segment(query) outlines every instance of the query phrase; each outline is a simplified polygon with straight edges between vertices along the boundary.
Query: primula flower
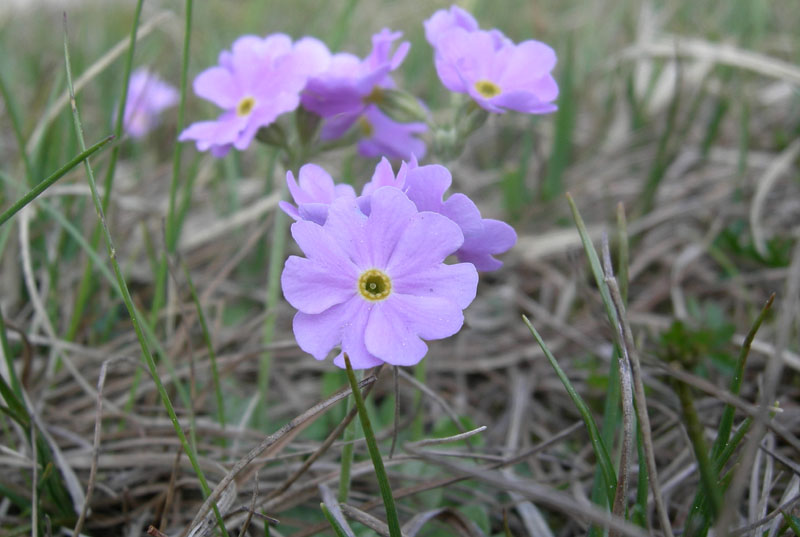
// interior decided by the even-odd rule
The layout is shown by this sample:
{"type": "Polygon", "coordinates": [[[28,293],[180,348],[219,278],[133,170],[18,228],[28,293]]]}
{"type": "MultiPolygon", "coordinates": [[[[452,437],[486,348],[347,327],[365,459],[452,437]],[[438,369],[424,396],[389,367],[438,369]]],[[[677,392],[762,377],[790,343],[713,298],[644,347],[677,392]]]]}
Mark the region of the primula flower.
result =
{"type": "Polygon", "coordinates": [[[383,186],[371,195],[371,212],[368,217],[360,211],[355,199],[343,197],[334,200],[324,227],[306,220],[292,224],[292,235],[306,257],[291,256],[287,259],[281,279],[284,294],[289,303],[299,310],[293,321],[294,334],[300,347],[319,360],[325,359],[331,350],[338,345],[342,352],[333,360],[337,366],[344,367],[343,353],[347,353],[354,369],[362,369],[382,364],[411,365],[418,363],[426,354],[427,346],[423,340],[441,339],[455,334],[463,324],[463,311],[475,298],[478,276],[472,264],[445,265],[443,260],[462,245],[463,236],[458,226],[446,217],[432,212],[419,212],[401,190],[383,186]]]}
{"type": "Polygon", "coordinates": [[[468,94],[477,104],[489,112],[502,113],[509,109],[525,113],[542,114],[555,111],[557,107],[552,103],[558,95],[558,85],[550,74],[556,62],[556,55],[552,48],[542,42],[530,40],[515,44],[497,32],[490,32],[479,30],[469,31],[459,26],[448,30],[435,41],[435,64],[440,80],[450,91],[468,94]]]}
{"type": "Polygon", "coordinates": [[[176,88],[160,79],[158,76],[144,68],[139,68],[132,73],[129,82],[128,96],[124,106],[123,127],[126,133],[133,138],[141,138],[158,124],[161,112],[177,104],[179,98],[179,94],[176,88]]]}
{"type": "Polygon", "coordinates": [[[420,211],[430,211],[444,215],[459,226],[464,236],[464,242],[455,253],[460,261],[472,263],[478,271],[493,271],[502,267],[502,262],[493,257],[509,250],[516,242],[516,234],[513,228],[502,221],[482,218],[478,207],[464,194],[456,193],[444,200],[445,193],[452,183],[452,177],[448,169],[439,165],[416,166],[416,161],[409,165],[403,164],[395,177],[389,162],[384,159],[377,167],[371,181],[365,185],[358,203],[366,213],[370,211],[370,193],[381,186],[389,185],[402,189],[420,211]]]}
{"type": "Polygon", "coordinates": [[[284,212],[295,220],[308,220],[321,225],[326,222],[330,205],[336,198],[341,197],[356,198],[354,188],[347,184],[335,184],[331,176],[322,168],[314,164],[306,164],[299,169],[299,186],[291,171],[287,172],[286,178],[288,189],[297,207],[285,201],[280,201],[279,206],[284,212]]]}
{"type": "Polygon", "coordinates": [[[424,158],[426,151],[426,143],[415,136],[427,131],[427,125],[421,122],[401,123],[395,121],[386,115],[375,105],[369,105],[363,113],[354,117],[350,115],[344,115],[331,118],[324,123],[319,136],[323,140],[331,140],[341,137],[353,124],[362,136],[357,145],[359,154],[367,158],[384,157],[407,160],[415,156],[420,159],[424,158]]]}
{"type": "Polygon", "coordinates": [[[243,36],[235,41],[231,51],[223,51],[219,58],[219,65],[208,69],[199,74],[193,84],[194,91],[199,96],[212,102],[224,110],[217,120],[194,123],[181,133],[179,141],[195,140],[198,150],[205,151],[210,149],[215,156],[222,156],[232,147],[242,150],[247,148],[260,128],[271,124],[282,114],[294,110],[299,104],[299,95],[309,77],[325,70],[330,60],[329,54],[324,44],[314,38],[304,38],[293,44],[291,38],[282,34],[274,34],[262,39],[255,36],[243,36]]]}
{"type": "Polygon", "coordinates": [[[392,54],[393,43],[402,36],[402,32],[393,32],[386,28],[372,37],[373,50],[363,61],[351,53],[338,53],[330,56],[329,68],[310,79],[302,94],[302,103],[305,108],[325,118],[337,116],[347,116],[351,123],[342,128],[341,134],[360,117],[368,105],[367,99],[376,87],[392,88],[394,84],[389,74],[401,64],[408,52],[410,44],[403,41],[392,54]]]}

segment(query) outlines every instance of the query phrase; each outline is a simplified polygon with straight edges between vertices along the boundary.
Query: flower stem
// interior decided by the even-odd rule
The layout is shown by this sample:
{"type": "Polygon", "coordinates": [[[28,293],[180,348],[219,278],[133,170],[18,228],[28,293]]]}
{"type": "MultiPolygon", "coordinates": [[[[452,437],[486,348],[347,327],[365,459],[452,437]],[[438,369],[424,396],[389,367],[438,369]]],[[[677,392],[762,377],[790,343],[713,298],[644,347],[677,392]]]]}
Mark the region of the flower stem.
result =
{"type": "Polygon", "coordinates": [[[353,398],[358,411],[369,453],[375,471],[385,508],[390,537],[402,537],[398,516],[389,481],[365,405],[362,395],[348,356],[345,352],[344,359],[348,377],[353,393],[353,398]]]}
{"type": "MultiPolygon", "coordinates": [[[[357,435],[357,422],[351,421],[346,428],[344,432],[343,439],[345,443],[342,449],[340,476],[338,495],[338,502],[345,503],[349,496],[351,481],[351,469],[353,460],[354,446],[353,442],[357,435]]],[[[354,405],[354,396],[350,396],[347,401],[346,416],[350,412],[354,405]]],[[[358,381],[362,381],[363,375],[361,370],[356,375],[358,381]]]]}

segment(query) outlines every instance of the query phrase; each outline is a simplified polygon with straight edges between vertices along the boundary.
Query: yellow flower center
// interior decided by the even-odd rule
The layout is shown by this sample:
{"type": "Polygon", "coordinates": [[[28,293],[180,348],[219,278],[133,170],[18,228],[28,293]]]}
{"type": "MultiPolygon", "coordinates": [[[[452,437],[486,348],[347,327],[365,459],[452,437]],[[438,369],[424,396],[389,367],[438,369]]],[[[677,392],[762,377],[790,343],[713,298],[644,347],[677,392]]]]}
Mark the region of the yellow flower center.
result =
{"type": "Polygon", "coordinates": [[[236,108],[236,114],[241,117],[249,115],[256,103],[256,100],[252,97],[247,96],[241,99],[236,108]]]}
{"type": "Polygon", "coordinates": [[[492,82],[487,80],[481,80],[476,82],[474,87],[483,97],[487,98],[491,98],[496,96],[500,94],[501,90],[499,86],[492,82]]]}
{"type": "Polygon", "coordinates": [[[358,290],[362,297],[369,301],[377,302],[385,299],[390,295],[392,287],[390,278],[383,272],[377,269],[369,269],[361,274],[358,281],[358,290]]]}
{"type": "Polygon", "coordinates": [[[361,116],[358,121],[358,126],[361,132],[363,138],[369,138],[373,136],[374,129],[371,123],[363,116],[361,116]]]}

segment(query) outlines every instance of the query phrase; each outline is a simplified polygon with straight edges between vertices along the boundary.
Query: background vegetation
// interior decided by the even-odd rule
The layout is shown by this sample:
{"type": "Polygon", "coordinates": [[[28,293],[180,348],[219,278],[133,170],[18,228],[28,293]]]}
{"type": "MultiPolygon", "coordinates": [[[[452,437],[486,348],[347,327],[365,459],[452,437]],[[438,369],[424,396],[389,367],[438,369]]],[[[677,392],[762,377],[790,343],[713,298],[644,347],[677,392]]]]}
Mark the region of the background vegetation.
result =
{"type": "MultiPolygon", "coordinates": [[[[559,112],[546,117],[494,116],[450,166],[458,189],[475,198],[485,215],[512,221],[520,237],[501,271],[484,276],[463,331],[433,345],[422,367],[393,375],[390,368],[366,374],[366,405],[388,472],[405,535],[705,535],[715,523],[718,535],[797,533],[800,331],[800,187],[797,170],[800,147],[800,13],[795,0],[699,1],[498,1],[464,2],[485,28],[498,27],[516,41],[533,38],[552,44],[558,54],[559,112]],[[616,280],[603,264],[602,231],[608,233],[616,280]],[[580,240],[566,190],[582,217],[580,240]],[[634,414],[633,400],[649,413],[649,427],[634,414]],[[659,475],[655,481],[645,462],[651,452],[659,475]],[[484,426],[471,438],[450,437],[484,426]]],[[[0,290],[3,386],[0,411],[0,531],[6,534],[142,535],[150,525],[170,535],[185,535],[193,521],[203,523],[194,535],[220,531],[203,500],[222,481],[215,499],[228,532],[254,535],[387,534],[386,517],[361,428],[344,430],[348,378],[329,362],[317,362],[297,349],[291,330],[292,308],[268,297],[268,268],[277,258],[272,224],[283,171],[271,151],[258,146],[218,161],[186,144],[176,160],[176,109],[144,142],[117,138],[89,159],[102,197],[110,190],[105,218],[130,301],[112,270],[83,167],[76,167],[0,227],[0,290]],[[336,500],[346,444],[353,446],[352,487],[336,500]],[[152,355],[155,377],[148,372],[140,340],[152,355]],[[139,311],[140,337],[132,329],[130,307],[139,311]],[[175,406],[172,421],[162,396],[175,406]]],[[[62,17],[65,9],[69,55],[86,146],[112,135],[125,75],[136,1],[0,6],[0,208],[5,209],[83,151],[68,100],[62,17]]],[[[321,37],[331,48],[366,54],[371,34],[385,26],[403,31],[413,47],[396,78],[435,111],[447,109],[451,98],[438,82],[420,23],[448,3],[365,0],[269,2],[195,2],[191,19],[188,73],[191,80],[240,34],[281,32],[321,37]]],[[[187,14],[183,1],[144,1],[132,66],[147,66],[179,85],[187,14]]],[[[363,184],[375,166],[347,148],[318,160],[335,176],[363,184]]],[[[215,110],[189,93],[185,123],[213,116],[215,110]]]]}

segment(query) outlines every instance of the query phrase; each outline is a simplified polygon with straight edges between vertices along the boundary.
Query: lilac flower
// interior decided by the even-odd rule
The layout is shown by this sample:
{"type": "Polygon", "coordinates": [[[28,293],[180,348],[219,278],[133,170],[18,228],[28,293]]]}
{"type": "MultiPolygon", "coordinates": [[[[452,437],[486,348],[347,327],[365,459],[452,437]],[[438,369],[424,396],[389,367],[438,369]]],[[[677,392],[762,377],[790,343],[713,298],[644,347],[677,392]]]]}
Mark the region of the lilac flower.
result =
{"type": "Polygon", "coordinates": [[[444,215],[459,226],[464,236],[464,243],[455,253],[460,261],[472,263],[478,271],[492,271],[500,268],[503,263],[492,256],[507,252],[516,242],[516,234],[512,227],[502,221],[482,218],[479,209],[466,195],[457,192],[444,201],[444,195],[452,182],[452,177],[447,168],[439,165],[416,166],[415,164],[402,166],[394,178],[390,163],[384,160],[378,165],[371,181],[364,187],[359,203],[363,211],[369,213],[371,201],[368,195],[381,185],[391,185],[402,189],[420,211],[430,211],[444,215]]]}
{"type": "Polygon", "coordinates": [[[133,138],[141,138],[158,124],[160,115],[164,110],[177,104],[179,97],[178,91],[171,85],[161,80],[158,76],[144,68],[139,68],[132,73],[129,82],[128,94],[124,109],[123,126],[126,133],[133,138]]]}
{"type": "Polygon", "coordinates": [[[328,69],[310,79],[302,94],[302,103],[305,108],[325,118],[337,116],[347,116],[350,122],[338,125],[343,134],[360,116],[365,110],[368,104],[367,99],[376,87],[392,88],[394,84],[389,74],[401,64],[407,54],[410,47],[409,42],[402,42],[392,54],[393,43],[402,36],[402,32],[392,32],[385,27],[382,31],[372,37],[373,50],[363,61],[350,53],[338,53],[331,56],[328,69]]]}
{"type": "Polygon", "coordinates": [[[462,245],[463,237],[457,225],[440,214],[417,211],[414,205],[398,188],[382,187],[372,194],[370,216],[364,216],[353,198],[341,197],[334,200],[324,227],[306,220],[292,224],[292,234],[306,257],[289,256],[281,280],[284,296],[298,311],[293,322],[295,336],[301,348],[319,360],[325,359],[333,347],[340,346],[342,351],[333,362],[344,368],[343,353],[347,353],[354,368],[362,369],[382,364],[411,365],[418,363],[426,354],[427,346],[423,340],[441,339],[455,334],[463,324],[463,311],[475,297],[478,278],[475,268],[469,263],[446,265],[443,260],[462,245]]]}
{"type": "Polygon", "coordinates": [[[293,44],[288,35],[274,34],[262,39],[255,36],[243,36],[235,41],[231,51],[223,51],[219,58],[219,65],[205,70],[195,79],[193,87],[197,95],[212,102],[224,110],[217,120],[195,123],[181,133],[179,141],[195,140],[198,150],[203,151],[210,149],[215,156],[222,156],[232,147],[242,150],[248,147],[259,129],[272,123],[282,114],[294,110],[299,104],[299,95],[309,77],[327,68],[330,57],[324,44],[314,38],[304,38],[293,44]]]}
{"type": "Polygon", "coordinates": [[[558,95],[558,85],[550,74],[556,62],[555,52],[548,45],[531,39],[515,45],[498,31],[469,30],[463,25],[452,25],[445,27],[441,36],[434,36],[435,62],[438,75],[445,87],[454,92],[466,93],[480,106],[489,112],[502,113],[509,109],[525,113],[542,114],[556,111],[556,106],[552,103],[558,95]]]}
{"type": "Polygon", "coordinates": [[[426,153],[426,146],[425,142],[414,136],[427,131],[427,125],[421,122],[405,123],[399,123],[388,117],[375,105],[369,105],[361,114],[332,117],[325,122],[320,133],[320,140],[332,140],[340,137],[355,124],[361,135],[358,145],[359,154],[366,158],[383,157],[408,160],[413,156],[422,159],[426,153]]]}
{"type": "Polygon", "coordinates": [[[452,5],[449,10],[439,10],[423,23],[425,31],[426,40],[435,48],[439,38],[453,28],[461,28],[467,31],[475,31],[480,29],[477,20],[470,13],[456,5],[452,5]]]}
{"type": "Polygon", "coordinates": [[[291,171],[287,171],[286,180],[289,191],[297,206],[292,205],[285,201],[280,201],[279,206],[287,214],[295,220],[308,220],[321,225],[326,222],[330,204],[338,197],[356,198],[353,187],[347,184],[335,185],[331,176],[322,168],[313,164],[306,164],[299,169],[299,186],[291,171]]]}

